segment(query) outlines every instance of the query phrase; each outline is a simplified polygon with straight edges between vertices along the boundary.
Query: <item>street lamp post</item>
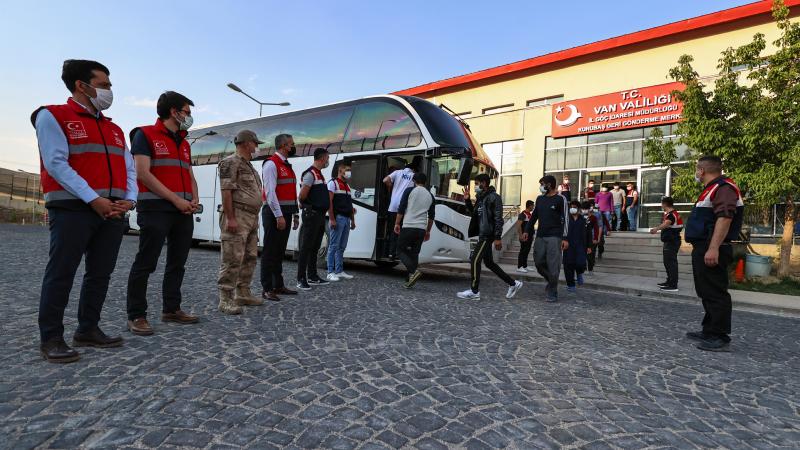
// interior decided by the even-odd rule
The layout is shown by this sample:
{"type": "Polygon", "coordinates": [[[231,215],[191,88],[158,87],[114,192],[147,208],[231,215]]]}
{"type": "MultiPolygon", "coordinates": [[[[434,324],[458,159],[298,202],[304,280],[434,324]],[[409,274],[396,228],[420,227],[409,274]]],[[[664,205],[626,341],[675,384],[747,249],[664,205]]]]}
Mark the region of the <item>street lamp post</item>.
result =
{"type": "Polygon", "coordinates": [[[230,89],[240,93],[246,96],[255,102],[259,104],[259,117],[263,116],[262,115],[262,109],[264,105],[281,106],[288,106],[291,104],[288,102],[273,103],[267,102],[261,102],[245,92],[243,90],[233,83],[228,83],[227,85],[230,89]]]}

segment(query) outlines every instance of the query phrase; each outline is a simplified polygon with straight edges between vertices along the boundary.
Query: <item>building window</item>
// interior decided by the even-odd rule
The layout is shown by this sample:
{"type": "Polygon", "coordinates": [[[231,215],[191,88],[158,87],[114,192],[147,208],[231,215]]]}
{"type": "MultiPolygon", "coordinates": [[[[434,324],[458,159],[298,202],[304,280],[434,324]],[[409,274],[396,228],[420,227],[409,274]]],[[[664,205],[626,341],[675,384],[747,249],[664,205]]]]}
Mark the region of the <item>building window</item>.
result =
{"type": "Polygon", "coordinates": [[[501,176],[499,189],[504,205],[509,205],[518,206],[521,193],[521,178],[522,174],[524,149],[522,140],[508,141],[482,144],[483,149],[489,157],[501,176]]]}
{"type": "Polygon", "coordinates": [[[501,113],[511,111],[514,106],[513,102],[512,104],[501,105],[483,109],[482,112],[485,115],[501,113]]]}
{"type": "Polygon", "coordinates": [[[500,191],[501,197],[504,205],[510,205],[517,206],[521,205],[521,193],[522,175],[511,175],[509,176],[501,176],[500,191]]]}
{"type": "Polygon", "coordinates": [[[553,96],[542,98],[530,100],[527,103],[527,107],[531,108],[532,107],[540,107],[562,102],[564,99],[564,95],[560,95],[556,96],[553,96]]]}

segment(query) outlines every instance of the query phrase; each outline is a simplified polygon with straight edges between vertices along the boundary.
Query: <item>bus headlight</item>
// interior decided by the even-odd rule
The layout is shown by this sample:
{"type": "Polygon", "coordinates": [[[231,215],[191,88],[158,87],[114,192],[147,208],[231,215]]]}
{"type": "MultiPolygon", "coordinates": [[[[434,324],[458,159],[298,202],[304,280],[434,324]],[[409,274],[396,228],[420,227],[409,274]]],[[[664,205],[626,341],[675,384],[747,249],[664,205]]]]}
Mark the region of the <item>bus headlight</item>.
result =
{"type": "Polygon", "coordinates": [[[436,224],[437,229],[443,233],[453,237],[459,240],[464,240],[464,237],[463,233],[452,227],[437,220],[434,220],[435,226],[436,224]]]}

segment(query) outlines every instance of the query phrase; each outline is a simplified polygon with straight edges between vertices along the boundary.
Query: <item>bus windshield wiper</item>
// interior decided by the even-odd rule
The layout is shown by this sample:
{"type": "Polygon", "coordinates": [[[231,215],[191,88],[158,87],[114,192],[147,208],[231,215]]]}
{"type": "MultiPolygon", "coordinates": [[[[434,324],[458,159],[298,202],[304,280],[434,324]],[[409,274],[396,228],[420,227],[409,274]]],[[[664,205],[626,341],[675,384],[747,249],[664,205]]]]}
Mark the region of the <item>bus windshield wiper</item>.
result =
{"type": "Polygon", "coordinates": [[[465,120],[452,110],[443,103],[439,103],[439,107],[447,111],[463,125],[467,129],[471,131],[469,126],[465,121],[465,120]]]}

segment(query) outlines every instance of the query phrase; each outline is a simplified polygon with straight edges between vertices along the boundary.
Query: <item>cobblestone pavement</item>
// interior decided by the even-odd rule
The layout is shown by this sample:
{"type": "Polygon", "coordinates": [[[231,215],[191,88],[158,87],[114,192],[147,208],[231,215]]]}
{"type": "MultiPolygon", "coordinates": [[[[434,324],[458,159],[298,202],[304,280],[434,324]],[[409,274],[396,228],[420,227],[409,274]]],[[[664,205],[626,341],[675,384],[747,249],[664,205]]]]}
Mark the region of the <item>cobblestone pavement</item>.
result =
{"type": "MultiPolygon", "coordinates": [[[[138,238],[126,236],[103,315],[102,328],[127,338],[122,349],[84,350],[80,362],[63,366],[44,363],[37,351],[36,311],[48,237],[44,228],[0,226],[2,268],[0,298],[4,317],[0,350],[0,447],[9,448],[337,448],[643,448],[647,447],[790,448],[800,447],[800,320],[735,312],[733,353],[721,354],[702,353],[681,336],[698,325],[701,307],[583,292],[554,305],[542,302],[542,285],[527,285],[513,301],[503,299],[504,285],[487,275],[482,300],[467,303],[455,300],[454,292],[468,286],[463,277],[428,276],[414,291],[399,290],[400,276],[363,265],[353,268],[356,279],[317,289],[294,300],[247,309],[244,316],[224,316],[216,312],[215,282],[219,253],[214,249],[193,249],[184,286],[186,308],[202,315],[202,322],[191,327],[155,322],[156,335],[138,338],[124,331],[124,285],[138,238]]],[[[151,320],[158,311],[159,275],[151,284],[151,320]]],[[[75,330],[75,290],[68,312],[67,337],[75,330]]],[[[294,273],[294,263],[287,262],[289,279],[294,273]]]]}

